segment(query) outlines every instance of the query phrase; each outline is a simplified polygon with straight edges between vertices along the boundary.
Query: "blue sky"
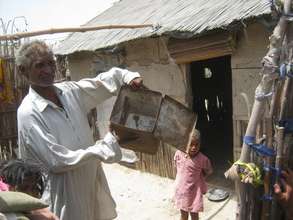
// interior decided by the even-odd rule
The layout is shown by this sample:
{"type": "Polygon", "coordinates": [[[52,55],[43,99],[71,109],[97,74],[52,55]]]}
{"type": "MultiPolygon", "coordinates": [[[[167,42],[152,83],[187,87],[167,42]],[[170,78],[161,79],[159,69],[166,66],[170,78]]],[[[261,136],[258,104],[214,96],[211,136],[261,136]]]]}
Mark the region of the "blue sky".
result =
{"type": "MultiPolygon", "coordinates": [[[[27,29],[31,31],[53,28],[70,27],[77,27],[85,23],[114,4],[117,0],[0,0],[0,17],[6,25],[15,18],[15,25],[20,31],[24,30],[26,26],[24,22],[26,20],[28,24],[27,29]]],[[[41,37],[45,39],[56,39],[63,38],[64,34],[55,34],[53,35],[46,35],[41,37]]],[[[0,30],[0,34],[4,34],[1,28],[0,30]]],[[[13,32],[9,28],[8,33],[13,32]]]]}

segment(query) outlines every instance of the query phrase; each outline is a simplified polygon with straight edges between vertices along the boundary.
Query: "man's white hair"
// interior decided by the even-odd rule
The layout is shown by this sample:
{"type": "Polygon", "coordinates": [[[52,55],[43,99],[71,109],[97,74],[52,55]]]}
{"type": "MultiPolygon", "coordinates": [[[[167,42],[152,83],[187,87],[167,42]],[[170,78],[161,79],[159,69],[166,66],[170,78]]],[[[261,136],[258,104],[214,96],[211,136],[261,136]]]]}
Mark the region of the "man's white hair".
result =
{"type": "Polygon", "coordinates": [[[17,66],[22,66],[26,68],[29,68],[33,61],[41,55],[44,54],[48,54],[53,56],[53,52],[52,51],[45,42],[39,40],[36,40],[29,42],[22,45],[17,52],[16,57],[16,61],[15,61],[17,66]]]}

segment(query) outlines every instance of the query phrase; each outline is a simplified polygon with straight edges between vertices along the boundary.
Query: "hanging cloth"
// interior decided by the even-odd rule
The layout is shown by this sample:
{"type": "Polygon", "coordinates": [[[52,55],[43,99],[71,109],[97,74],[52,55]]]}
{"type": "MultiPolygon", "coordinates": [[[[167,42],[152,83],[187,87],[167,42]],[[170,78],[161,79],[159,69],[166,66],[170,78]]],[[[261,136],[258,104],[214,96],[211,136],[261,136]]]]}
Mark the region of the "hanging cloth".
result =
{"type": "Polygon", "coordinates": [[[6,74],[8,74],[6,66],[6,62],[5,60],[0,58],[0,103],[4,103],[4,102],[8,103],[12,103],[13,99],[14,101],[13,91],[10,83],[9,82],[8,78],[6,74]]]}

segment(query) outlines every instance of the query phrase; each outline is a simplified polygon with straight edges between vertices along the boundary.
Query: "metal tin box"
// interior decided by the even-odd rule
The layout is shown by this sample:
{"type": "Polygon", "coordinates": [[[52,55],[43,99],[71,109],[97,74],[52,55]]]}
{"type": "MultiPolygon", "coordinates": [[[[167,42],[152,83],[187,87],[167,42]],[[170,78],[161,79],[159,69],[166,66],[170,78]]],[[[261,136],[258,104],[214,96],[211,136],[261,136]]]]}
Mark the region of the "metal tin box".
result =
{"type": "Polygon", "coordinates": [[[136,151],[150,154],[154,154],[157,152],[160,140],[181,150],[185,150],[189,140],[190,133],[195,126],[196,116],[192,111],[177,101],[166,95],[163,97],[161,93],[159,92],[146,89],[133,90],[127,86],[123,86],[120,90],[117,99],[115,103],[110,117],[110,121],[114,130],[120,138],[120,145],[125,148],[131,149],[136,151]]]}

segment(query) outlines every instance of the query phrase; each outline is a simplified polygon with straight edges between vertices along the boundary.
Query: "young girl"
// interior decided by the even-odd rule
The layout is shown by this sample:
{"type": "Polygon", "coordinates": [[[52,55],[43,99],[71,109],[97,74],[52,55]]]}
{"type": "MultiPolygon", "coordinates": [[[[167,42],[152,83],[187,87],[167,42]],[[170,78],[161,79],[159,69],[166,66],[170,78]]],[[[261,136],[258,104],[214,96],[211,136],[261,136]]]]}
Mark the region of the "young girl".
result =
{"type": "Polygon", "coordinates": [[[34,164],[27,162],[22,161],[24,160],[18,159],[13,159],[6,161],[2,162],[0,169],[0,176],[3,182],[9,186],[9,191],[17,191],[25,193],[37,198],[40,198],[44,190],[44,177],[38,166],[34,164]]]}
{"type": "MultiPolygon", "coordinates": [[[[3,182],[9,186],[9,191],[16,191],[25,193],[37,198],[40,198],[44,190],[45,185],[44,184],[44,176],[41,171],[39,167],[32,163],[26,162],[20,159],[12,159],[14,160],[5,161],[1,163],[0,168],[0,177],[3,181],[3,182]]],[[[25,215],[31,220],[59,220],[59,218],[52,213],[47,207],[42,209],[33,210],[25,215]]]]}
{"type": "Polygon", "coordinates": [[[186,152],[187,153],[177,150],[174,157],[175,162],[175,166],[177,171],[175,182],[176,187],[175,190],[175,204],[178,209],[180,209],[181,215],[181,220],[188,220],[188,214],[190,214],[192,220],[198,220],[198,212],[203,211],[203,194],[205,194],[207,190],[207,186],[204,178],[212,173],[212,167],[210,161],[206,156],[199,152],[200,146],[200,134],[198,130],[194,130],[191,136],[191,140],[186,152]]]}

